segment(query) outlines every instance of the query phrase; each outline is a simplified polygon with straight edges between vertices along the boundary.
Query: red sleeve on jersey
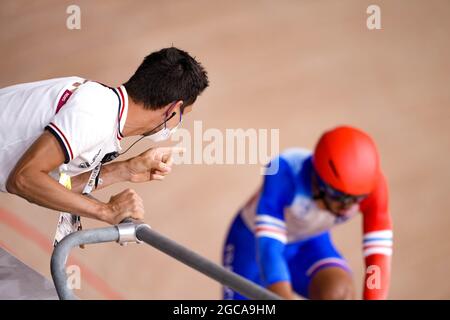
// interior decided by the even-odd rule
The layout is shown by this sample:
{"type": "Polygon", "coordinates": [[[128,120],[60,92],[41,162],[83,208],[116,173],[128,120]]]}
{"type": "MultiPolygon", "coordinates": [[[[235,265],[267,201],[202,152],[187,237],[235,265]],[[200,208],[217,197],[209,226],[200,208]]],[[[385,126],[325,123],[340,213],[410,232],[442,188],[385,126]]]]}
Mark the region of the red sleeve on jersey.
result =
{"type": "Polygon", "coordinates": [[[388,294],[390,279],[390,269],[392,250],[392,224],[390,215],[388,209],[388,190],[386,180],[381,173],[375,190],[359,205],[363,214],[363,246],[366,268],[366,273],[364,285],[364,299],[386,299],[388,294]]]}

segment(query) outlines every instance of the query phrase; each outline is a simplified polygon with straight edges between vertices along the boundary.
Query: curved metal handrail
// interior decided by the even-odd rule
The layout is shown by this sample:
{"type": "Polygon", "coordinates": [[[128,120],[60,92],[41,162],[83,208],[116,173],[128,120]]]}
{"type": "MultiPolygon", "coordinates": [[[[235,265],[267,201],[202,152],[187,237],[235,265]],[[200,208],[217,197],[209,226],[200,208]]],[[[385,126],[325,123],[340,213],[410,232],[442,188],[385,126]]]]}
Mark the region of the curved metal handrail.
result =
{"type": "Polygon", "coordinates": [[[233,272],[211,261],[191,250],[164,236],[152,229],[147,225],[128,220],[123,223],[110,227],[78,231],[66,236],[54,249],[51,259],[51,273],[59,298],[63,300],[70,299],[78,299],[68,285],[65,267],[71,249],[81,245],[108,242],[119,242],[121,245],[129,242],[144,242],[222,284],[230,288],[251,299],[260,300],[277,300],[281,298],[270,291],[261,287],[233,272]]]}

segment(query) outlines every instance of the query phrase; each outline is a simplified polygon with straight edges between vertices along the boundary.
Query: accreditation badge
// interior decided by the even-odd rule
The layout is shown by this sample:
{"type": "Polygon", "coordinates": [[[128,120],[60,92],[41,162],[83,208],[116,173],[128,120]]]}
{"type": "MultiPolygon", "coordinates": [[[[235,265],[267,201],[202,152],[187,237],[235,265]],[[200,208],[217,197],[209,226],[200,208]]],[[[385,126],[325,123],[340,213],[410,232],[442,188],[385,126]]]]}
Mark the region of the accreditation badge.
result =
{"type": "MultiPolygon", "coordinates": [[[[54,246],[56,246],[63,238],[72,233],[78,231],[82,229],[80,216],[73,214],[65,212],[60,212],[59,218],[56,230],[54,241],[54,246]]],[[[70,190],[71,188],[71,180],[70,176],[63,172],[61,172],[59,178],[59,183],[65,187],[70,190]]]]}

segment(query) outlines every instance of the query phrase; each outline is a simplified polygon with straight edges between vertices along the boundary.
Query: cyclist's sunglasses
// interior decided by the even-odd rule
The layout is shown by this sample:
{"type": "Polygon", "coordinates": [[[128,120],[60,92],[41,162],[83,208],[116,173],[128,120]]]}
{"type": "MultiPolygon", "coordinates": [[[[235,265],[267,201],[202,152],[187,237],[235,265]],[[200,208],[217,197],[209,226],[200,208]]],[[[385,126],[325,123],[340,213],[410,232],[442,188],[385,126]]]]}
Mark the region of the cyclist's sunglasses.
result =
{"type": "Polygon", "coordinates": [[[368,195],[367,194],[361,195],[352,195],[345,193],[342,192],[334,188],[322,180],[316,172],[316,175],[318,183],[319,190],[323,192],[329,199],[346,204],[349,204],[358,203],[365,199],[368,195]]]}

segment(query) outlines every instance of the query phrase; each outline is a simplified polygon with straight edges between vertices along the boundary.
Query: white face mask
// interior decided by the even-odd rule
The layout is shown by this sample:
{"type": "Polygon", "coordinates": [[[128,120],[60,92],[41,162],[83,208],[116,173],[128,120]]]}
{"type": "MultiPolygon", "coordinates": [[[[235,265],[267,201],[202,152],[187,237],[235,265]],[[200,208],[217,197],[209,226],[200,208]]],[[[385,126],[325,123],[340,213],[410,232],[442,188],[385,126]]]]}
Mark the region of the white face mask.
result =
{"type": "Polygon", "coordinates": [[[170,129],[169,129],[166,127],[159,131],[155,133],[144,137],[144,139],[148,139],[152,141],[153,142],[159,142],[163,141],[168,140],[173,133],[175,133],[181,124],[181,119],[180,122],[174,128],[170,129]]]}

